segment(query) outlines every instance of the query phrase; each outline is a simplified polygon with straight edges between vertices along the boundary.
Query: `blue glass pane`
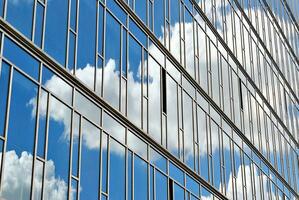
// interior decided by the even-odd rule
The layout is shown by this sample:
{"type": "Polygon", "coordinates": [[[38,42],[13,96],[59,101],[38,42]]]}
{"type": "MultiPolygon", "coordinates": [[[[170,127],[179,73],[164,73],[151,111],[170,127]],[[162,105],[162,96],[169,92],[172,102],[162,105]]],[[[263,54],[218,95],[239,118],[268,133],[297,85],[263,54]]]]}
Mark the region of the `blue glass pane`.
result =
{"type": "Polygon", "coordinates": [[[15,65],[24,71],[32,77],[37,80],[38,80],[39,70],[39,62],[28,53],[20,47],[10,39],[6,37],[5,36],[4,43],[4,50],[3,54],[5,58],[6,58],[15,65]]]}
{"type": "Polygon", "coordinates": [[[71,182],[71,189],[70,200],[76,200],[77,198],[78,183],[77,180],[72,179],[71,182]]]}
{"type": "Polygon", "coordinates": [[[125,12],[119,5],[115,0],[110,0],[106,2],[107,4],[107,6],[112,13],[116,16],[118,20],[120,20],[123,25],[126,25],[126,21],[127,15],[125,12]]]}
{"type": "Polygon", "coordinates": [[[0,67],[0,89],[1,93],[0,98],[0,111],[1,109],[0,116],[0,135],[4,136],[4,130],[6,113],[7,107],[6,109],[7,104],[8,86],[9,82],[10,66],[4,62],[2,62],[2,64],[0,67]]]}
{"type": "Polygon", "coordinates": [[[152,164],[153,164],[165,173],[167,173],[167,161],[165,157],[164,157],[159,153],[153,149],[151,149],[150,152],[150,160],[152,164]]]}
{"type": "Polygon", "coordinates": [[[37,95],[38,87],[32,82],[16,71],[15,70],[12,82],[12,88],[10,110],[9,126],[7,136],[7,144],[5,158],[5,162],[2,180],[3,185],[9,185],[9,187],[3,187],[1,191],[0,198],[7,199],[19,199],[20,197],[25,200],[30,199],[30,188],[32,172],[32,157],[34,145],[34,139],[36,123],[36,114],[35,112],[37,104],[37,95]]]}
{"type": "Polygon", "coordinates": [[[103,55],[103,41],[104,37],[103,39],[104,22],[104,10],[103,6],[99,3],[99,9],[98,13],[99,11],[98,18],[98,53],[101,55],[103,55]]]}
{"type": "Polygon", "coordinates": [[[147,7],[147,1],[145,0],[139,0],[135,1],[135,11],[139,17],[144,23],[145,24],[147,24],[147,19],[146,21],[147,17],[146,15],[147,13],[146,9],[147,7]]]}
{"type": "Polygon", "coordinates": [[[34,0],[29,0],[24,2],[18,1],[8,0],[7,3],[7,13],[6,20],[10,23],[28,38],[31,39],[32,23],[33,14],[33,10],[34,0]]]}
{"type": "MultiPolygon", "coordinates": [[[[48,146],[46,166],[46,173],[52,173],[53,178],[60,181],[60,189],[68,187],[68,178],[69,162],[70,154],[69,156],[70,142],[70,136],[71,114],[71,110],[59,101],[53,97],[50,98],[50,111],[48,133],[48,146]],[[59,117],[57,117],[59,112],[59,117]]],[[[62,199],[67,199],[67,189],[63,189],[60,194],[62,199]]],[[[45,191],[51,191],[51,184],[46,182],[51,180],[46,180],[45,185],[45,191]]],[[[45,199],[51,199],[51,192],[45,192],[45,199]]]]}
{"type": "MultiPolygon", "coordinates": [[[[96,41],[95,42],[96,37],[96,6],[94,1],[86,0],[82,0],[80,1],[79,12],[80,12],[79,17],[78,39],[78,45],[77,66],[79,68],[83,69],[88,66],[86,65],[88,64],[92,66],[95,66],[96,47],[95,49],[96,41]]],[[[90,74],[90,78],[94,75],[90,74]]],[[[81,78],[78,73],[77,75],[81,78]]]]}
{"type": "Polygon", "coordinates": [[[180,186],[178,184],[174,183],[173,188],[173,192],[174,200],[184,200],[184,195],[185,197],[184,193],[184,189],[180,186]]]}
{"type": "Polygon", "coordinates": [[[169,173],[170,177],[171,177],[176,181],[182,185],[184,185],[184,175],[183,171],[176,166],[171,162],[169,164],[169,173]]]}
{"type": "Polygon", "coordinates": [[[77,15],[77,2],[79,2],[75,0],[71,0],[71,7],[70,22],[70,26],[75,32],[76,30],[76,23],[77,19],[76,21],[77,15]]]}
{"type": "Polygon", "coordinates": [[[146,162],[137,156],[134,156],[134,199],[147,199],[148,188],[147,185],[148,180],[147,179],[147,172],[148,170],[146,162]]]}
{"type": "Polygon", "coordinates": [[[80,199],[86,200],[93,199],[98,199],[99,189],[99,174],[100,170],[99,166],[100,162],[100,139],[101,137],[100,130],[85,120],[82,123],[82,138],[81,161],[81,172],[80,181],[81,179],[80,186],[81,189],[80,194],[80,199]]]}
{"type": "Polygon", "coordinates": [[[127,166],[128,164],[127,172],[128,176],[127,174],[128,181],[127,179],[128,186],[126,187],[128,187],[127,191],[128,195],[128,200],[132,200],[133,196],[132,194],[133,188],[133,170],[132,166],[133,160],[133,154],[130,150],[128,153],[128,158],[127,163],[128,161],[127,166]]]}
{"type": "Polygon", "coordinates": [[[168,186],[167,177],[158,171],[156,171],[156,200],[167,200],[167,194],[168,188],[167,190],[168,186]]]}
{"type": "Polygon", "coordinates": [[[67,26],[67,14],[66,10],[68,10],[68,0],[55,0],[47,2],[46,20],[45,41],[45,51],[62,65],[64,66],[65,64],[66,52],[67,26]]]}
{"type": "Polygon", "coordinates": [[[102,133],[102,148],[101,163],[102,175],[101,173],[102,185],[102,191],[107,193],[107,178],[108,162],[107,157],[108,159],[108,153],[107,148],[108,142],[107,135],[104,133],[102,133]]]}
{"type": "Polygon", "coordinates": [[[121,32],[120,25],[108,12],[106,15],[106,29],[105,52],[105,56],[104,79],[103,85],[104,89],[104,99],[106,99],[113,107],[118,108],[119,106],[119,92],[120,58],[120,40],[121,32]]]}
{"type": "Polygon", "coordinates": [[[144,47],[147,47],[147,36],[145,34],[130,17],[129,24],[129,29],[132,34],[133,32],[133,34],[144,47]]]}
{"type": "Polygon", "coordinates": [[[122,38],[123,36],[122,43],[123,41],[122,46],[122,75],[126,77],[127,77],[127,32],[124,28],[123,30],[123,33],[122,38]]]}
{"type": "Polygon", "coordinates": [[[194,194],[194,195],[199,196],[199,183],[198,183],[192,178],[188,175],[186,177],[186,188],[194,194]]]}
{"type": "Polygon", "coordinates": [[[125,198],[125,148],[115,141],[111,139],[110,144],[110,174],[109,195],[109,200],[124,200],[125,198]]]}
{"type": "Polygon", "coordinates": [[[4,7],[3,9],[4,1],[5,0],[0,0],[0,16],[3,17],[3,13],[4,7]]]}
{"type": "Polygon", "coordinates": [[[70,31],[69,34],[69,42],[68,63],[68,68],[71,72],[72,73],[73,73],[75,66],[75,55],[76,41],[76,37],[73,32],[70,31]]]}
{"type": "Polygon", "coordinates": [[[8,132],[7,141],[7,151],[13,150],[20,156],[23,151],[31,153],[33,152],[35,127],[36,121],[35,122],[36,114],[35,112],[37,100],[37,86],[32,82],[16,71],[14,71],[12,86],[12,90],[10,108],[10,112],[8,132]]]}
{"type": "Polygon", "coordinates": [[[39,3],[37,3],[36,10],[36,15],[35,28],[34,43],[40,47],[41,47],[42,43],[43,28],[44,12],[44,7],[39,3]]]}
{"type": "Polygon", "coordinates": [[[164,36],[164,4],[164,0],[160,0],[158,1],[154,1],[154,32],[156,36],[156,37],[161,38],[164,36]]]}

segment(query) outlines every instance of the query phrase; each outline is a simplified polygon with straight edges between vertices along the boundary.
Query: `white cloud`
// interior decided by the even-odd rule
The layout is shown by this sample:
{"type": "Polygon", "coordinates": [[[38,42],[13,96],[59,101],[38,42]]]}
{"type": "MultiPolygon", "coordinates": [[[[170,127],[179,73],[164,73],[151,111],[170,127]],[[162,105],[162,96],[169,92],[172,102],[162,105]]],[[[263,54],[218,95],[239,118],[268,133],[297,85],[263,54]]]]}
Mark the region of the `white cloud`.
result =
{"type": "MultiPolygon", "coordinates": [[[[28,197],[29,200],[31,182],[32,164],[33,158],[31,154],[27,152],[23,151],[19,157],[14,150],[6,152],[4,159],[5,159],[5,164],[3,174],[3,178],[1,188],[1,194],[0,198],[4,200],[15,199],[22,199],[28,197]]],[[[54,200],[59,200],[66,199],[67,191],[67,183],[59,177],[55,176],[55,166],[53,160],[48,160],[46,166],[47,166],[46,171],[45,180],[44,184],[47,186],[44,192],[45,199],[54,200]]],[[[42,165],[36,165],[36,172],[33,179],[34,183],[34,194],[37,194],[38,188],[41,188],[42,172],[42,165]]]]}

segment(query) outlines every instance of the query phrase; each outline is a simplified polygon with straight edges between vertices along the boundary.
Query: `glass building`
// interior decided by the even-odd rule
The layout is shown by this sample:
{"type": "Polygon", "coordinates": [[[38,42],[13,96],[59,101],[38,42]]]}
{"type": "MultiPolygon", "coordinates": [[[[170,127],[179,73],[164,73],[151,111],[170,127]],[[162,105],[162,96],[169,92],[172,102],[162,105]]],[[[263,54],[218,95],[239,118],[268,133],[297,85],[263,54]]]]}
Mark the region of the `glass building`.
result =
{"type": "Polygon", "coordinates": [[[298,0],[0,0],[0,199],[9,200],[45,199],[50,200],[214,200],[219,199],[250,200],[299,200],[299,11],[298,0]]]}

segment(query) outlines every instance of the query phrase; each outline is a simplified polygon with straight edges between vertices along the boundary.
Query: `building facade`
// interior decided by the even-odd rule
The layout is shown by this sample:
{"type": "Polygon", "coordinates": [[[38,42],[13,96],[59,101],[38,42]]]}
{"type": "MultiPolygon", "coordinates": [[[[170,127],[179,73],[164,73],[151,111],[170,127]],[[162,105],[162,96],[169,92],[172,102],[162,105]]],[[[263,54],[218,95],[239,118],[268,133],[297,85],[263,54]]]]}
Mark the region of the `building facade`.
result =
{"type": "Polygon", "coordinates": [[[45,199],[50,200],[78,199],[83,200],[204,200],[221,199],[268,200],[299,199],[299,23],[299,8],[297,0],[0,0],[0,199],[9,200],[45,199]]]}

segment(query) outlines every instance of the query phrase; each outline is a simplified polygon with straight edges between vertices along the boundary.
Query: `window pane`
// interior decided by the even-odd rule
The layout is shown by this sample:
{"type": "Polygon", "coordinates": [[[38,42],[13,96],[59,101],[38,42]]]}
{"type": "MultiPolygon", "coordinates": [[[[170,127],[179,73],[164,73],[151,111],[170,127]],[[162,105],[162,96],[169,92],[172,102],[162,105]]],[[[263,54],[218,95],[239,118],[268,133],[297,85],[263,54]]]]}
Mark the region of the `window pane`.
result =
{"type": "MultiPolygon", "coordinates": [[[[159,0],[161,1],[155,1],[154,4],[154,32],[157,38],[158,38],[162,39],[164,35],[163,30],[164,32],[164,0],[159,0]]],[[[163,40],[162,43],[164,44],[163,40]]]]}
{"type": "Polygon", "coordinates": [[[112,200],[124,200],[125,198],[125,148],[114,140],[110,140],[110,170],[109,199],[112,200]]]}
{"type": "Polygon", "coordinates": [[[120,141],[120,142],[125,143],[125,128],[117,121],[109,115],[105,113],[104,112],[103,119],[103,126],[104,130],[105,130],[115,138],[120,141]]]}
{"type": "Polygon", "coordinates": [[[176,181],[182,185],[184,185],[184,175],[183,171],[176,166],[170,162],[169,165],[169,173],[170,177],[171,177],[176,181]]]}
{"type": "Polygon", "coordinates": [[[44,13],[44,7],[39,3],[37,3],[36,8],[36,15],[35,28],[34,43],[40,47],[41,47],[42,43],[43,29],[44,13]]]}
{"type": "Polygon", "coordinates": [[[52,72],[49,68],[44,66],[43,68],[42,83],[45,87],[56,95],[64,101],[69,104],[73,103],[72,102],[72,87],[66,82],[61,78],[52,72]]]}
{"type": "Polygon", "coordinates": [[[128,131],[127,134],[127,146],[144,159],[146,160],[147,158],[147,144],[141,139],[134,134],[130,131],[128,131]]]}
{"type": "Polygon", "coordinates": [[[96,53],[96,5],[94,1],[85,0],[81,0],[79,3],[79,17],[78,40],[78,48],[77,63],[77,67],[76,76],[83,82],[91,88],[94,89],[95,64],[96,58],[95,59],[96,53]]]}
{"type": "Polygon", "coordinates": [[[148,108],[149,116],[149,132],[155,140],[159,143],[161,142],[161,112],[160,91],[160,65],[150,56],[149,55],[148,68],[148,87],[149,91],[148,93],[149,97],[148,102],[149,110],[148,108]]]}
{"type": "Polygon", "coordinates": [[[148,168],[146,162],[137,156],[134,156],[134,199],[147,199],[148,188],[147,185],[148,184],[147,175],[148,168]]]}
{"type": "Polygon", "coordinates": [[[116,21],[114,17],[107,13],[106,16],[106,26],[105,55],[104,78],[104,93],[103,95],[105,100],[106,100],[114,107],[118,109],[119,107],[119,84],[120,76],[119,78],[120,72],[120,39],[121,33],[120,24],[116,21]]]}
{"type": "Polygon", "coordinates": [[[156,169],[156,200],[167,200],[167,194],[168,188],[167,181],[167,177],[158,171],[156,169]]]}
{"type": "Polygon", "coordinates": [[[171,153],[175,155],[177,157],[179,156],[179,152],[178,150],[179,146],[178,135],[178,113],[177,86],[176,82],[169,76],[167,76],[167,84],[166,82],[167,88],[166,92],[167,94],[167,142],[167,146],[171,153]]]}
{"type": "Polygon", "coordinates": [[[68,9],[68,0],[61,0],[57,1],[52,1],[47,3],[46,21],[45,40],[45,51],[62,65],[64,66],[65,64],[66,47],[67,29],[67,16],[68,12],[66,12],[68,9]]]}
{"type": "Polygon", "coordinates": [[[25,2],[8,0],[7,3],[7,14],[6,18],[9,23],[10,23],[28,38],[31,39],[32,24],[33,12],[33,8],[34,2],[33,0],[29,0],[25,2]]]}
{"type": "Polygon", "coordinates": [[[34,179],[34,183],[33,198],[34,200],[38,200],[42,199],[42,191],[43,177],[44,173],[43,171],[44,163],[38,160],[36,160],[35,163],[34,179]]]}
{"type": "Polygon", "coordinates": [[[78,171],[79,159],[79,155],[80,139],[80,117],[76,112],[73,116],[72,139],[72,143],[73,147],[72,152],[72,175],[78,177],[78,171]]]}
{"type": "Polygon", "coordinates": [[[97,124],[100,124],[101,113],[101,109],[94,103],[79,92],[77,91],[75,91],[75,103],[74,107],[82,114],[90,120],[97,124]]]}
{"type": "Polygon", "coordinates": [[[19,46],[9,38],[5,37],[4,42],[4,50],[3,54],[5,58],[6,58],[15,65],[21,69],[35,79],[38,80],[39,70],[39,62],[28,53],[19,46]]]}
{"type": "Polygon", "coordinates": [[[1,109],[0,116],[0,135],[4,136],[4,130],[6,113],[7,107],[6,109],[7,104],[8,86],[9,82],[10,66],[4,62],[2,62],[2,64],[0,67],[0,89],[1,93],[0,100],[0,111],[1,109]]]}
{"type": "Polygon", "coordinates": [[[46,136],[47,126],[46,128],[47,118],[48,100],[48,94],[46,91],[42,90],[40,95],[39,102],[39,118],[38,135],[37,154],[39,157],[44,158],[45,154],[45,148],[46,136]]]}
{"type": "Polygon", "coordinates": [[[80,190],[80,199],[86,199],[84,200],[94,199],[98,199],[99,189],[99,175],[100,167],[99,169],[100,160],[99,162],[100,156],[100,136],[101,138],[100,130],[86,120],[82,120],[82,140],[81,159],[80,190]]]}
{"type": "Polygon", "coordinates": [[[4,199],[18,199],[20,196],[23,199],[29,199],[30,195],[30,191],[32,168],[32,157],[34,145],[34,140],[36,120],[36,112],[35,114],[38,87],[22,75],[15,70],[12,82],[12,88],[10,108],[10,114],[8,131],[7,136],[7,145],[6,149],[4,170],[2,173],[2,188],[0,197],[4,199]]]}
{"type": "Polygon", "coordinates": [[[45,180],[44,195],[45,199],[52,199],[55,194],[56,190],[52,182],[54,178],[55,184],[59,183],[58,188],[60,190],[59,197],[62,199],[67,199],[68,178],[69,162],[69,154],[71,115],[71,110],[59,101],[53,97],[50,97],[49,121],[48,140],[48,146],[46,166],[46,177],[50,177],[45,180]]]}
{"type": "Polygon", "coordinates": [[[174,186],[173,191],[174,200],[184,200],[184,195],[185,197],[184,193],[184,189],[180,186],[178,184],[174,183],[173,188],[174,186]]]}
{"type": "Polygon", "coordinates": [[[147,13],[146,9],[147,5],[147,1],[145,0],[137,0],[139,1],[135,1],[135,11],[139,17],[144,23],[145,24],[147,24],[147,20],[146,22],[147,17],[146,15],[147,13]]]}
{"type": "Polygon", "coordinates": [[[167,173],[167,162],[166,158],[159,153],[153,149],[151,147],[150,152],[150,159],[151,163],[152,163],[161,170],[165,173],[167,173]]]}
{"type": "Polygon", "coordinates": [[[187,163],[187,165],[193,169],[194,169],[194,161],[193,134],[193,128],[192,105],[192,101],[191,97],[184,92],[183,95],[184,103],[183,101],[183,106],[184,128],[184,153],[185,163],[187,163]]]}
{"type": "Polygon", "coordinates": [[[128,101],[128,118],[132,121],[139,127],[141,127],[141,85],[141,74],[142,67],[141,63],[142,59],[142,50],[140,45],[130,36],[129,39],[129,63],[128,84],[128,97],[127,95],[128,101]]]}

